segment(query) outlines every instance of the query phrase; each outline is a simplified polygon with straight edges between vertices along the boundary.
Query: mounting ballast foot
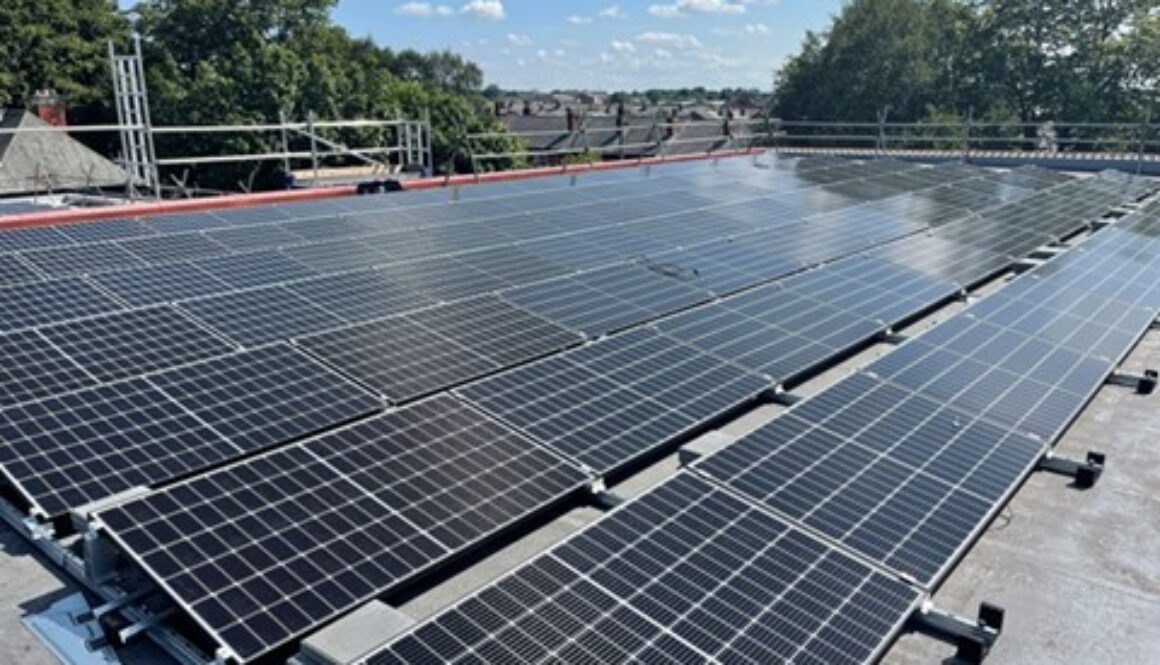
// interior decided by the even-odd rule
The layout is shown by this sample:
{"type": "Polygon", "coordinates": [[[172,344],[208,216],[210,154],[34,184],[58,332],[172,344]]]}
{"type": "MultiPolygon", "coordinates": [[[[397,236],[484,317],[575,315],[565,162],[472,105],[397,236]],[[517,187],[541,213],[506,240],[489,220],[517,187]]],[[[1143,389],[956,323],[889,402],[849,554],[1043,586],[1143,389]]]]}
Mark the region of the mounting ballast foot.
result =
{"type": "Polygon", "coordinates": [[[1159,373],[1155,370],[1146,370],[1141,373],[1118,371],[1113,372],[1109,378],[1107,383],[1111,385],[1118,385],[1134,388],[1138,394],[1145,395],[1150,395],[1155,391],[1157,384],[1159,373]]]}
{"type": "Polygon", "coordinates": [[[992,648],[1002,631],[1005,613],[1003,608],[985,602],[980,604],[978,618],[974,621],[945,612],[930,605],[924,607],[915,615],[915,630],[941,641],[953,644],[957,647],[955,658],[965,663],[980,664],[992,648]]]}
{"type": "Polygon", "coordinates": [[[1092,451],[1087,453],[1085,461],[1081,461],[1055,456],[1049,451],[1040,461],[1037,469],[1074,478],[1075,487],[1079,489],[1087,489],[1093,487],[1101,475],[1106,461],[1106,456],[1101,453],[1092,451]]]}
{"type": "Polygon", "coordinates": [[[881,341],[887,344],[896,345],[900,345],[909,340],[908,336],[903,334],[890,331],[887,331],[881,334],[881,341]]]}
{"type": "Polygon", "coordinates": [[[615,493],[607,489],[603,479],[599,479],[590,484],[591,497],[591,501],[594,506],[602,510],[611,510],[624,503],[626,499],[615,493]]]}
{"type": "Polygon", "coordinates": [[[792,406],[804,400],[806,398],[801,395],[789,392],[782,391],[778,391],[771,395],[769,399],[772,403],[784,406],[792,406]]]}

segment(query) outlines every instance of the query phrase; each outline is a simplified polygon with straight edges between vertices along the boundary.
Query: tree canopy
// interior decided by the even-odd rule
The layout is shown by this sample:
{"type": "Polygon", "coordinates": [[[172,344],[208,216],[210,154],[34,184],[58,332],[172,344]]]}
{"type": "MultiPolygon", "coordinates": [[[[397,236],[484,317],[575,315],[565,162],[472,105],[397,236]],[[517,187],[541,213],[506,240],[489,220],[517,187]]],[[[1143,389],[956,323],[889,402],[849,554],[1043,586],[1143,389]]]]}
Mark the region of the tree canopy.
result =
{"type": "Polygon", "coordinates": [[[963,116],[972,108],[976,117],[1007,121],[1139,122],[1155,99],[1160,63],[1160,13],[1155,0],[853,0],[841,10],[826,33],[807,33],[801,50],[778,71],[773,111],[784,119],[811,120],[874,121],[882,108],[889,107],[891,120],[908,121],[963,116]]]}
{"type": "MultiPolygon", "coordinates": [[[[157,125],[273,123],[281,116],[302,121],[312,112],[321,119],[394,118],[398,113],[410,119],[432,118],[434,162],[441,167],[471,168],[458,142],[463,133],[500,130],[483,96],[483,73],[478,66],[451,52],[393,51],[365,38],[354,38],[330,20],[335,0],[141,0],[132,11],[133,21],[118,12],[114,0],[7,0],[0,4],[0,104],[21,104],[38,87],[53,87],[67,98],[71,116],[92,122],[114,118],[106,43],[109,38],[126,48],[133,29],[142,36],[153,121],[157,125]]],[[[159,150],[165,154],[202,155],[275,151],[280,148],[278,136],[250,134],[158,136],[159,150]]],[[[194,180],[206,187],[232,188],[240,181],[270,187],[278,182],[279,162],[258,167],[251,163],[194,170],[194,180]]],[[[346,130],[334,140],[368,145],[384,130],[346,130]]]]}

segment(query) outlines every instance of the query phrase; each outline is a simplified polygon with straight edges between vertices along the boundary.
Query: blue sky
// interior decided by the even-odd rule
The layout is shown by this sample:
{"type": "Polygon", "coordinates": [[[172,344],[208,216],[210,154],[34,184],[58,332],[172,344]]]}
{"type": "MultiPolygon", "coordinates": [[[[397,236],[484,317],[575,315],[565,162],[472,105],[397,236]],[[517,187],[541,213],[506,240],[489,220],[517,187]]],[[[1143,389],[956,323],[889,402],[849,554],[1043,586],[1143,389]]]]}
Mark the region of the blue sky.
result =
{"type": "Polygon", "coordinates": [[[511,88],[637,89],[702,85],[710,88],[743,86],[770,89],[773,72],[789,55],[797,51],[806,30],[824,30],[842,3],[836,0],[509,0],[340,0],[333,18],[356,36],[370,35],[379,43],[393,48],[452,49],[482,65],[488,82],[511,88]]]}

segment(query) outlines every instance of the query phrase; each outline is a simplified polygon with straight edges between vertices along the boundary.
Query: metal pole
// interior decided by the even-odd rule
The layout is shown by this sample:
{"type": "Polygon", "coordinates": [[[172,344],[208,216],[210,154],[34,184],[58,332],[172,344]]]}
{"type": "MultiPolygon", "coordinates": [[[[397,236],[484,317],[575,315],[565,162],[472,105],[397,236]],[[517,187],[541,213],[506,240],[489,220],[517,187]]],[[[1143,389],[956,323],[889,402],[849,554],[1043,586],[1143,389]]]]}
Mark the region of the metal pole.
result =
{"type": "Polygon", "coordinates": [[[432,142],[432,125],[430,107],[424,107],[424,135],[425,153],[425,165],[429,170],[432,176],[435,173],[432,142]]]}
{"type": "Polygon", "coordinates": [[[279,117],[282,151],[287,154],[283,161],[283,166],[286,176],[289,177],[291,173],[291,162],[289,156],[289,136],[287,130],[287,120],[285,110],[279,109],[279,117]]]}
{"type": "Polygon", "coordinates": [[[315,128],[316,114],[312,111],[308,111],[308,130],[310,138],[310,147],[314,184],[317,187],[320,176],[319,165],[319,160],[317,148],[317,142],[315,128]]]}
{"type": "Polygon", "coordinates": [[[971,127],[973,120],[973,104],[968,108],[968,112],[964,126],[964,136],[962,146],[962,162],[966,164],[969,160],[970,140],[971,127]]]}
{"type": "Polygon", "coordinates": [[[1138,152],[1137,156],[1136,177],[1142,173],[1142,169],[1145,151],[1146,140],[1150,132],[1152,109],[1150,105],[1146,112],[1144,124],[1141,127],[1140,132],[1138,152]]]}
{"type": "Polygon", "coordinates": [[[114,104],[116,108],[118,132],[120,136],[122,155],[122,164],[126,167],[125,172],[127,176],[126,187],[126,194],[132,201],[133,197],[133,176],[128,167],[127,156],[128,137],[125,126],[121,101],[119,75],[117,66],[115,48],[112,40],[107,41],[110,70],[114,91],[114,104]]]}
{"type": "Polygon", "coordinates": [[[162,194],[160,177],[156,154],[151,118],[150,105],[146,80],[140,34],[134,33],[134,39],[135,53],[137,73],[140,85],[140,100],[147,151],[147,163],[153,186],[154,195],[156,199],[161,199],[162,194]]]}

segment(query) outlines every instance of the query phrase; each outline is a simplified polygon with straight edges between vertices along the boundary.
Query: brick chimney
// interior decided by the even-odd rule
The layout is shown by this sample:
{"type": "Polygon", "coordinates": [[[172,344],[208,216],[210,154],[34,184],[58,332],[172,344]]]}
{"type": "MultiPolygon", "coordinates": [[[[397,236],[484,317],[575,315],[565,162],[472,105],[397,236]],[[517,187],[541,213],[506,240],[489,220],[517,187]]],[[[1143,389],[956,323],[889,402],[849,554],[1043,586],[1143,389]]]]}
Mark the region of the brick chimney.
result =
{"type": "Polygon", "coordinates": [[[43,121],[51,125],[60,127],[67,126],[66,106],[63,98],[52,89],[39,90],[32,96],[30,103],[33,112],[43,121]]]}

